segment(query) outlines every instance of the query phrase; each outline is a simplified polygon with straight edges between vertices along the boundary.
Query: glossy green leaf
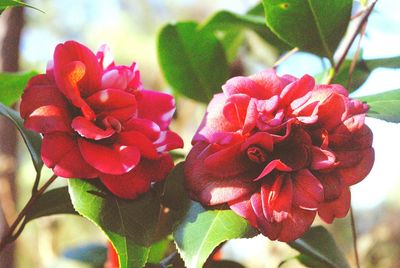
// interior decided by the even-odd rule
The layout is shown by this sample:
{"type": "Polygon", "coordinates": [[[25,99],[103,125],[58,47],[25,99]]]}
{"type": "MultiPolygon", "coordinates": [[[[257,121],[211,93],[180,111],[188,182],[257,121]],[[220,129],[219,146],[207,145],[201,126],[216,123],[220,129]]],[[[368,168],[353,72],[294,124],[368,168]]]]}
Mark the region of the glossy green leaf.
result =
{"type": "Polygon", "coordinates": [[[0,14],[7,8],[11,7],[15,7],[19,6],[24,7],[28,7],[34,9],[38,11],[43,12],[43,11],[37,8],[27,4],[22,1],[16,0],[1,0],[0,3],[0,14]]]}
{"type": "Polygon", "coordinates": [[[212,31],[222,31],[235,30],[237,31],[245,29],[253,30],[266,41],[272,45],[282,50],[286,50],[292,48],[290,46],[280,40],[265,24],[265,20],[264,16],[253,15],[249,14],[243,15],[236,14],[228,11],[220,11],[214,15],[203,24],[202,29],[206,29],[212,31]]]}
{"type": "Polygon", "coordinates": [[[333,55],[347,28],[350,18],[353,0],[305,0],[301,1],[297,0],[263,0],[263,3],[265,11],[266,23],[274,33],[284,41],[294,47],[298,47],[302,50],[327,57],[333,62],[333,55]]]}
{"type": "Polygon", "coordinates": [[[393,57],[389,58],[373,59],[365,60],[361,60],[357,62],[354,68],[351,78],[351,83],[349,83],[349,77],[352,60],[350,59],[344,61],[339,71],[336,75],[332,83],[337,83],[342,85],[346,87],[350,92],[352,92],[359,88],[368,78],[371,72],[378,68],[400,68],[400,57],[393,57]]]}
{"type": "Polygon", "coordinates": [[[151,246],[148,258],[148,263],[154,263],[152,264],[159,263],[163,259],[166,252],[171,241],[171,240],[167,238],[162,240],[161,240],[151,246]]]}
{"type": "Polygon", "coordinates": [[[31,77],[37,75],[37,72],[31,71],[32,72],[18,73],[0,73],[0,102],[6,105],[6,106],[10,106],[20,99],[20,98],[27,83],[31,77]]]}
{"type": "Polygon", "coordinates": [[[378,94],[370,95],[358,98],[362,101],[367,103],[370,107],[368,112],[368,116],[384,120],[391,122],[400,123],[400,89],[394,90],[385,92],[378,94]]]}
{"type": "Polygon", "coordinates": [[[72,179],[68,180],[71,199],[74,206],[75,210],[98,226],[106,235],[110,240],[118,252],[119,260],[121,268],[139,267],[143,267],[147,261],[151,246],[154,240],[159,217],[160,205],[159,199],[153,191],[151,191],[134,200],[126,200],[118,198],[107,191],[96,180],[89,180],[72,179]]]}
{"type": "Polygon", "coordinates": [[[229,68],[223,46],[212,31],[202,30],[198,29],[197,23],[192,22],[182,22],[175,24],[169,24],[162,28],[158,38],[158,55],[160,65],[166,80],[173,87],[174,91],[200,102],[208,103],[215,93],[221,92],[221,87],[227,79],[229,74],[229,68]]]}
{"type": "Polygon", "coordinates": [[[62,187],[60,188],[56,188],[44,193],[34,204],[28,212],[26,218],[27,221],[29,221],[45,216],[60,214],[68,214],[79,215],[74,209],[69,195],[68,187],[62,187]]]}
{"type": "Polygon", "coordinates": [[[41,159],[40,149],[41,147],[41,139],[40,135],[34,132],[27,130],[23,125],[23,120],[16,111],[0,103],[0,114],[10,119],[14,124],[17,128],[21,135],[29,151],[36,171],[40,173],[43,163],[41,159]]]}
{"type": "Polygon", "coordinates": [[[206,210],[198,202],[192,202],[189,210],[184,218],[173,234],[178,251],[185,263],[186,267],[191,268],[198,268],[203,267],[203,265],[209,256],[218,245],[227,240],[238,238],[248,237],[251,232],[254,231],[247,221],[230,210],[206,210]]]}
{"type": "Polygon", "coordinates": [[[324,227],[320,226],[310,228],[301,238],[287,244],[298,251],[306,257],[303,257],[309,264],[314,263],[318,263],[318,268],[345,268],[350,267],[346,259],[334,240],[330,234],[324,227]]]}

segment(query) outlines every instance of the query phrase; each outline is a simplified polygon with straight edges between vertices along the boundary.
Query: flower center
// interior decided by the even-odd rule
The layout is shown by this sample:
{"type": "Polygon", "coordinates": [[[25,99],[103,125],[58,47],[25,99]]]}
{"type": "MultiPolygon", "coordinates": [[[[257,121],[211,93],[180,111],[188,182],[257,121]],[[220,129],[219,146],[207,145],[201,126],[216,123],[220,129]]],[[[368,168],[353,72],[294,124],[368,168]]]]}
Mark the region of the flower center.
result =
{"type": "Polygon", "coordinates": [[[267,154],[265,150],[257,146],[251,146],[247,149],[246,153],[248,158],[253,162],[261,164],[261,163],[265,163],[267,160],[267,154]]]}
{"type": "Polygon", "coordinates": [[[109,127],[113,129],[118,133],[121,132],[122,128],[122,126],[119,120],[111,116],[108,116],[103,119],[103,123],[106,128],[110,128],[109,127]]]}

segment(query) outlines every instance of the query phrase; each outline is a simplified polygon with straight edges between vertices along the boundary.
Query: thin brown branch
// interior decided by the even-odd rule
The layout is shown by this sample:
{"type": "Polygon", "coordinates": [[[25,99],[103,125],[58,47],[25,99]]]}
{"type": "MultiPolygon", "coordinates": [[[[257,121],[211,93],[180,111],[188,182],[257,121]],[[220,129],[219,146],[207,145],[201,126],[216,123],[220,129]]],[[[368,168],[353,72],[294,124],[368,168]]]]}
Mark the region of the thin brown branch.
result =
{"type": "Polygon", "coordinates": [[[357,232],[355,222],[354,215],[352,207],[350,207],[350,216],[352,232],[353,243],[354,255],[355,253],[356,267],[359,268],[360,268],[360,264],[358,252],[357,243],[357,232]]]}
{"type": "MultiPolygon", "coordinates": [[[[350,40],[346,46],[344,52],[343,52],[334,68],[334,73],[337,74],[346,57],[356,38],[360,33],[367,22],[370,15],[376,4],[378,0],[374,0],[366,9],[364,15],[357,26],[355,31],[351,37],[350,40]]],[[[333,76],[329,79],[328,83],[331,83],[334,78],[334,76],[333,76]]]]}
{"type": "Polygon", "coordinates": [[[10,243],[14,241],[19,235],[21,233],[24,226],[25,220],[26,215],[29,210],[35,203],[38,199],[45,191],[55,180],[58,177],[55,175],[51,176],[48,181],[36,192],[31,197],[25,206],[18,215],[16,219],[5,234],[0,242],[0,252],[10,243]],[[20,227],[18,230],[16,229],[20,227]]]}
{"type": "Polygon", "coordinates": [[[358,60],[361,49],[361,44],[362,40],[366,33],[366,30],[367,22],[363,27],[361,31],[359,40],[358,41],[357,48],[351,63],[349,71],[349,77],[348,81],[347,88],[350,89],[352,82],[353,74],[358,60]]]}

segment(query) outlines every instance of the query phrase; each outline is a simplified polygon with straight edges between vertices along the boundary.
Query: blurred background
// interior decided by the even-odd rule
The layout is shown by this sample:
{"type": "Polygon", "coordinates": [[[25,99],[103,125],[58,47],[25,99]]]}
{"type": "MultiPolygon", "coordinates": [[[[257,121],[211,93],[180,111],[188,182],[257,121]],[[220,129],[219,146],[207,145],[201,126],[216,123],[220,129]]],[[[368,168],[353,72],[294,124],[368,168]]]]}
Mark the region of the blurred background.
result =
{"type": "MultiPolygon", "coordinates": [[[[41,9],[44,13],[31,9],[9,9],[0,16],[0,32],[2,48],[0,59],[2,71],[33,70],[44,72],[48,61],[52,58],[56,44],[72,39],[84,43],[94,51],[104,43],[110,45],[117,63],[129,65],[133,61],[138,62],[145,88],[156,90],[170,91],[162,76],[157,60],[157,34],[164,23],[185,20],[203,22],[217,10],[229,10],[239,13],[244,13],[258,2],[253,0],[110,0],[106,1],[86,0],[34,0],[26,2],[41,9]]],[[[368,177],[352,188],[353,206],[358,235],[359,249],[362,267],[400,267],[400,167],[399,162],[400,138],[400,125],[369,118],[367,122],[374,134],[374,147],[376,151],[376,164],[368,177]]],[[[105,237],[95,226],[81,217],[63,215],[42,218],[28,224],[20,238],[0,259],[0,268],[45,267],[95,267],[70,259],[81,247],[92,250],[93,256],[98,256],[98,262],[104,261],[105,237]]],[[[29,197],[35,173],[28,153],[12,125],[2,120],[0,124],[0,195],[1,199],[0,228],[4,228],[5,222],[10,222],[29,197]]],[[[362,42],[362,56],[366,59],[400,56],[400,17],[398,13],[400,2],[396,0],[380,0],[369,20],[367,33],[362,42]]],[[[224,259],[236,260],[247,267],[277,267],[281,261],[294,257],[297,253],[284,243],[271,242],[262,236],[251,239],[229,241],[222,249],[224,259]]],[[[272,66],[279,57],[278,51],[251,32],[245,32],[245,41],[238,55],[240,73],[247,75],[272,66]]],[[[177,95],[177,117],[172,126],[173,130],[181,134],[185,141],[184,153],[190,149],[190,141],[205,111],[205,106],[177,95]]],[[[400,69],[377,68],[353,96],[360,96],[400,88],[400,69]]],[[[315,75],[323,71],[326,62],[315,56],[305,53],[296,53],[277,68],[280,74],[289,73],[298,77],[306,73],[315,75]]],[[[354,264],[350,220],[347,216],[326,227],[334,233],[336,242],[354,264]]],[[[299,267],[297,260],[290,260],[281,267],[299,267]]],[[[54,187],[65,185],[64,179],[58,179],[54,187]]],[[[52,172],[45,170],[42,177],[48,178],[52,172]]],[[[354,14],[360,5],[356,1],[354,14]]]]}

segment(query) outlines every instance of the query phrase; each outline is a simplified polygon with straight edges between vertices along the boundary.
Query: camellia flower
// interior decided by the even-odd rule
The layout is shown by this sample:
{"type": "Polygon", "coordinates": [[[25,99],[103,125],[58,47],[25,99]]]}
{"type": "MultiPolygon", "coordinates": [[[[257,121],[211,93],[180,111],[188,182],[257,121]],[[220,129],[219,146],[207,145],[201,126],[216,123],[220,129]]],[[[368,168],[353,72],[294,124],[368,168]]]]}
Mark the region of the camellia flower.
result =
{"type": "Polygon", "coordinates": [[[53,170],[56,175],[67,178],[80,178],[84,179],[99,178],[110,191],[119,197],[132,199],[148,190],[152,182],[163,180],[174,165],[168,151],[183,146],[183,141],[178,135],[168,129],[175,109],[174,98],[168,94],[142,89],[139,70],[134,62],[131,66],[116,66],[106,45],[95,55],[86,47],[74,41],[68,41],[56,47],[53,61],[49,63],[47,73],[35,76],[29,82],[22,97],[20,111],[25,127],[43,134],[41,153],[44,164],[53,170]]]}
{"type": "Polygon", "coordinates": [[[205,116],[193,139],[193,147],[187,158],[185,166],[186,185],[192,198],[207,206],[222,204],[228,204],[233,211],[245,218],[271,240],[290,241],[300,237],[311,225],[317,212],[322,219],[329,223],[336,217],[344,217],[350,208],[350,195],[349,186],[359,182],[369,173],[374,161],[374,151],[371,146],[372,142],[372,133],[364,123],[365,115],[368,109],[367,105],[357,100],[349,99],[347,90],[339,85],[315,85],[314,79],[307,74],[299,79],[288,75],[280,77],[272,70],[267,70],[249,77],[236,77],[229,80],[223,87],[223,93],[215,95],[209,105],[205,116]]]}

